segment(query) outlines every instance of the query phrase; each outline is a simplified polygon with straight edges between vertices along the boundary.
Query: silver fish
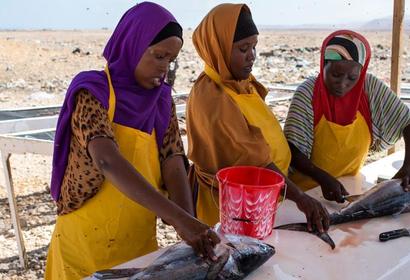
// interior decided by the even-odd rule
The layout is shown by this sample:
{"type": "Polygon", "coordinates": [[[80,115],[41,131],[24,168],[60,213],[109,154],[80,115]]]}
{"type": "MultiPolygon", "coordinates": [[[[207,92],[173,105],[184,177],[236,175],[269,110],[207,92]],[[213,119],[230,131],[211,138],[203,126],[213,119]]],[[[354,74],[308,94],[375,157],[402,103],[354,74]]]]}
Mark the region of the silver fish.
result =
{"type": "MultiPolygon", "coordinates": [[[[334,225],[358,220],[379,217],[389,215],[398,215],[406,212],[410,212],[410,192],[405,192],[401,184],[401,179],[393,179],[391,180],[383,181],[356,198],[356,200],[351,202],[344,208],[341,211],[330,214],[330,225],[334,225]]],[[[288,224],[275,227],[275,229],[281,229],[301,231],[307,231],[307,223],[298,223],[296,224],[288,224]]],[[[330,236],[326,233],[319,233],[316,231],[312,232],[312,233],[318,236],[327,243],[334,249],[335,245],[330,236]]]]}
{"type": "Polygon", "coordinates": [[[143,280],[147,279],[154,280],[169,280],[173,279],[184,280],[194,280],[211,279],[220,280],[227,279],[238,280],[244,278],[274,255],[275,249],[271,246],[253,238],[235,235],[225,235],[226,243],[218,244],[215,249],[218,260],[214,262],[196,256],[192,248],[185,243],[181,242],[170,247],[149,266],[141,269],[117,269],[98,271],[92,277],[99,279],[111,279],[132,276],[128,279],[135,280],[143,280]]]}

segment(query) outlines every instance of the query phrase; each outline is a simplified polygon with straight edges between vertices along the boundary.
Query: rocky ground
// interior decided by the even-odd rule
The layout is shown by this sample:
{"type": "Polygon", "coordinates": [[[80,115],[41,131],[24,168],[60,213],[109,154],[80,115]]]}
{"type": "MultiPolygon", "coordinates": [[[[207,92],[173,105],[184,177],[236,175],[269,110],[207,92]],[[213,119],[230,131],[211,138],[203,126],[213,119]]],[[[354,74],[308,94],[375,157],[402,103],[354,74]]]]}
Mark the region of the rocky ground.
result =
{"type": "MultiPolygon", "coordinates": [[[[105,62],[101,55],[105,43],[111,31],[99,31],[0,31],[0,109],[61,104],[66,90],[73,76],[80,71],[91,69],[103,69],[105,62]]],[[[55,221],[55,208],[48,193],[49,189],[51,158],[45,155],[26,155],[12,155],[11,160],[12,171],[20,217],[29,259],[29,270],[24,271],[19,268],[16,242],[11,224],[7,198],[4,186],[3,170],[0,171],[0,279],[42,279],[48,244],[55,221]]],[[[297,83],[318,71],[320,44],[329,31],[262,31],[259,37],[259,42],[257,50],[258,56],[253,73],[259,80],[269,87],[275,84],[297,83]]],[[[177,93],[188,92],[203,67],[194,50],[191,40],[191,30],[185,33],[185,44],[178,59],[178,70],[174,88],[177,93]]],[[[369,70],[388,83],[390,76],[390,48],[391,32],[362,32],[372,44],[373,56],[369,70]]],[[[159,222],[158,226],[160,246],[166,246],[178,240],[175,230],[159,222]]],[[[402,80],[410,83],[410,53],[409,34],[405,34],[402,66],[403,72],[402,80]]],[[[285,118],[289,102],[282,101],[274,104],[273,109],[281,121],[285,118]]],[[[368,160],[379,159],[385,153],[372,153],[368,160]]],[[[177,102],[185,102],[184,97],[177,102]]],[[[182,118],[181,123],[183,129],[184,123],[182,118]]]]}

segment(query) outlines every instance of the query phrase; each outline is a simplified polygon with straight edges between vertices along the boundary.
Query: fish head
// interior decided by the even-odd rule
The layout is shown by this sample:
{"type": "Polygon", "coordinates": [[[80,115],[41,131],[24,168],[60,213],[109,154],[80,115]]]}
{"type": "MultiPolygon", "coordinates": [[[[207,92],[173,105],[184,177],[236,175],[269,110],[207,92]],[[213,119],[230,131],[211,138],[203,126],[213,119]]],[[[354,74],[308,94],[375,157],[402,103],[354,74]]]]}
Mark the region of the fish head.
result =
{"type": "Polygon", "coordinates": [[[260,241],[260,240],[245,236],[233,235],[225,235],[225,238],[227,241],[226,245],[231,247],[231,257],[228,261],[225,267],[234,265],[235,268],[230,267],[230,271],[243,277],[244,277],[259,267],[274,255],[275,251],[274,247],[270,245],[260,241]]]}
{"type": "Polygon", "coordinates": [[[223,243],[218,243],[220,244],[217,244],[214,250],[217,259],[216,261],[212,261],[208,260],[207,261],[209,265],[209,269],[207,275],[207,280],[217,279],[219,273],[224,267],[228,261],[230,257],[231,252],[231,248],[223,243]]]}

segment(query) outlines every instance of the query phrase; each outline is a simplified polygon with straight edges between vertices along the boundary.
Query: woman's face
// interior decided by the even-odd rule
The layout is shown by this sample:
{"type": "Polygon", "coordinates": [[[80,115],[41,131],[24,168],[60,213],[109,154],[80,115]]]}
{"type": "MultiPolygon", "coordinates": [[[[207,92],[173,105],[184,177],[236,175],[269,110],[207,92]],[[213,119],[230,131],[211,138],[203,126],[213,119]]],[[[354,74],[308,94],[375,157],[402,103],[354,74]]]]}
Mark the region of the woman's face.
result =
{"type": "Polygon", "coordinates": [[[179,52],[182,47],[183,42],[180,38],[176,36],[172,36],[161,41],[147,48],[135,69],[134,73],[135,79],[139,85],[146,89],[151,89],[160,86],[162,81],[167,73],[170,64],[177,56],[179,52]]]}
{"type": "Polygon", "coordinates": [[[230,63],[230,69],[231,73],[236,80],[243,80],[248,79],[251,73],[252,69],[256,56],[256,47],[258,40],[258,35],[253,35],[233,43],[231,54],[230,63]]]}
{"type": "Polygon", "coordinates": [[[340,97],[344,96],[347,93],[354,87],[360,78],[361,66],[358,62],[352,61],[343,60],[341,61],[329,61],[325,64],[324,69],[324,79],[325,85],[329,93],[335,96],[340,97]]]}

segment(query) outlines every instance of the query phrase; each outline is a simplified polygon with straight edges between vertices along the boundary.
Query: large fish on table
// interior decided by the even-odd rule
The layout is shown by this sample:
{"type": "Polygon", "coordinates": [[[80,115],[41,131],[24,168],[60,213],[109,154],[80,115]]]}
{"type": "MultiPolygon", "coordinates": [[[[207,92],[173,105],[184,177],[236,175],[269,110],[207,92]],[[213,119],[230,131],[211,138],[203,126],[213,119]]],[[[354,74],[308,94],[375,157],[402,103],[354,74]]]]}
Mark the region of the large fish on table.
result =
{"type": "MultiPolygon", "coordinates": [[[[361,195],[357,196],[354,201],[353,201],[340,211],[330,214],[330,225],[334,225],[362,219],[372,218],[389,215],[398,215],[406,212],[410,212],[410,192],[405,192],[401,184],[401,179],[392,179],[379,183],[361,195]]],[[[275,227],[275,229],[281,229],[301,231],[307,231],[307,223],[297,223],[295,224],[288,224],[275,227]]],[[[319,237],[327,243],[334,249],[335,245],[330,236],[326,233],[320,233],[316,231],[312,233],[319,237]]]]}
{"type": "Polygon", "coordinates": [[[234,280],[243,278],[266,262],[275,253],[275,249],[271,246],[253,238],[235,235],[224,235],[225,242],[218,244],[215,249],[218,260],[214,262],[202,258],[195,255],[193,249],[183,242],[173,245],[154,261],[152,264],[145,268],[123,269],[115,269],[99,271],[92,276],[98,279],[111,279],[124,277],[128,277],[133,280],[143,280],[147,279],[156,280],[170,280],[174,279],[183,280],[192,280],[213,279],[217,280],[230,279],[234,280]]]}

